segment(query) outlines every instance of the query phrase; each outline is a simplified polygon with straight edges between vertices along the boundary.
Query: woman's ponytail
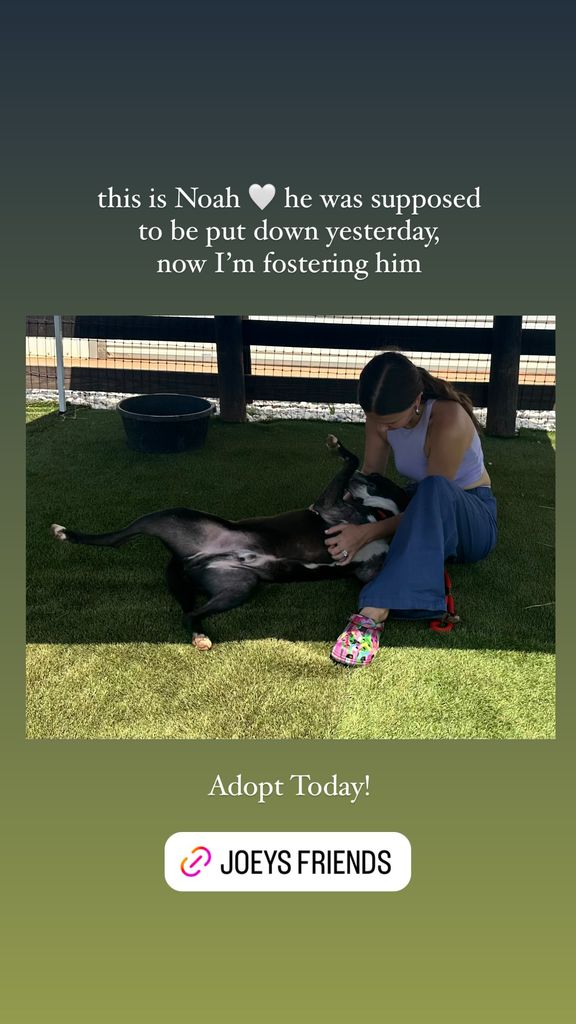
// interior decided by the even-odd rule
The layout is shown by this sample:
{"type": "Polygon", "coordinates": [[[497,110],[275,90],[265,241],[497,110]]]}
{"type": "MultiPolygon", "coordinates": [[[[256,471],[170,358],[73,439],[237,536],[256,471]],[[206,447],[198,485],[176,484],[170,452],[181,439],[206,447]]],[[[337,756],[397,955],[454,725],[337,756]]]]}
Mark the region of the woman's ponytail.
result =
{"type": "Polygon", "coordinates": [[[447,381],[442,378],[435,377],[428,372],[425,368],[419,367],[422,383],[423,399],[432,398],[440,400],[456,401],[461,405],[472,420],[477,430],[482,432],[482,427],[474,414],[472,401],[466,393],[457,390],[447,381]]]}

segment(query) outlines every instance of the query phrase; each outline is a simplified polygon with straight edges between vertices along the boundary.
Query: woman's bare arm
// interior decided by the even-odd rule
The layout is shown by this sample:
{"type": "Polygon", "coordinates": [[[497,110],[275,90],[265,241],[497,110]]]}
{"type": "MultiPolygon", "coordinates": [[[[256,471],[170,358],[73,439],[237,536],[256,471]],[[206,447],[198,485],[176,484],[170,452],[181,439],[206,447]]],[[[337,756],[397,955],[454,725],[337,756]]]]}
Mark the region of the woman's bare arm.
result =
{"type": "Polygon", "coordinates": [[[377,428],[370,414],[366,414],[365,441],[364,460],[361,471],[366,474],[374,472],[385,475],[389,459],[391,448],[385,437],[377,428]]]}
{"type": "Polygon", "coordinates": [[[455,402],[436,402],[431,416],[427,439],[428,457],[427,475],[440,475],[452,480],[459,469],[465,453],[470,446],[475,428],[470,418],[461,405],[455,402]]]}

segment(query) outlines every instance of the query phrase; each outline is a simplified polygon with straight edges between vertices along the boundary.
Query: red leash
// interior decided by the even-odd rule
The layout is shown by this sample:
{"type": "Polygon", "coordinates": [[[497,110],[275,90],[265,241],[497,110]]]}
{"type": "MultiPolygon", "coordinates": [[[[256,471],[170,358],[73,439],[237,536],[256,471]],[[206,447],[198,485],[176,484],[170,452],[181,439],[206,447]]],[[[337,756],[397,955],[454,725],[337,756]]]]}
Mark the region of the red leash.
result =
{"type": "Polygon", "coordinates": [[[444,578],[446,601],[446,613],[441,619],[437,619],[430,622],[430,629],[438,633],[447,633],[451,631],[456,623],[460,621],[459,617],[455,612],[454,599],[452,593],[452,584],[451,579],[445,568],[444,573],[444,578]]]}

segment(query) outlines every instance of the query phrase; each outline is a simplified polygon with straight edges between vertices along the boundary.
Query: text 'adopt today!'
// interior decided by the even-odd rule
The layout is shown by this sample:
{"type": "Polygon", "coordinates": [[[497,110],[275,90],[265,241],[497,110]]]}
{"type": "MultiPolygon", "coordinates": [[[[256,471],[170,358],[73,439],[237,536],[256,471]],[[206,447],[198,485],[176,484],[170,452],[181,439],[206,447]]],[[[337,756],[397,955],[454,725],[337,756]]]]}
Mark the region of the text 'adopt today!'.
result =
{"type": "Polygon", "coordinates": [[[341,779],[336,772],[324,779],[317,779],[307,773],[293,773],[284,779],[278,778],[274,780],[256,780],[246,779],[239,773],[230,779],[225,779],[218,773],[207,796],[255,798],[259,804],[265,803],[269,798],[282,797],[287,793],[297,797],[329,797],[344,798],[354,805],[360,796],[369,797],[370,777],[368,773],[361,780],[349,780],[341,779]]]}
{"type": "Polygon", "coordinates": [[[204,191],[198,186],[176,186],[164,193],[152,187],[146,192],[134,192],[130,188],[109,186],[97,194],[98,206],[105,216],[127,216],[120,211],[148,210],[151,214],[140,222],[135,231],[137,242],[155,255],[150,267],[158,274],[194,275],[225,274],[301,275],[344,274],[362,282],[372,274],[422,274],[425,265],[420,253],[429,253],[441,242],[440,228],[449,218],[481,210],[480,185],[471,191],[423,193],[391,192],[297,193],[288,186],[278,190],[271,182],[265,185],[253,184],[243,192],[228,186],[221,192],[204,191]],[[269,207],[264,217],[254,216],[254,207],[261,211],[269,207]],[[426,223],[432,213],[437,223],[426,223]]]}

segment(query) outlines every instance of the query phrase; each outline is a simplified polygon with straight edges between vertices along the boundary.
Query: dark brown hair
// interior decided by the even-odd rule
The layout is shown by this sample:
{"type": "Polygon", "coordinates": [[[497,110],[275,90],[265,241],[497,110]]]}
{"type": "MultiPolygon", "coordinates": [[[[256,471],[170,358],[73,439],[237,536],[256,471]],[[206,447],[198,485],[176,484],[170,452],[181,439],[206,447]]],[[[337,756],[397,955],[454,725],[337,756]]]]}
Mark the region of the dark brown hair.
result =
{"type": "Polygon", "coordinates": [[[458,391],[448,382],[440,378],[432,376],[426,369],[417,366],[399,351],[389,350],[381,353],[373,358],[363,369],[359,378],[358,395],[359,404],[366,413],[374,413],[378,415],[389,415],[406,410],[421,392],[424,400],[433,399],[458,402],[465,410],[472,420],[478,430],[482,429],[474,414],[471,399],[465,393],[458,391]]]}

